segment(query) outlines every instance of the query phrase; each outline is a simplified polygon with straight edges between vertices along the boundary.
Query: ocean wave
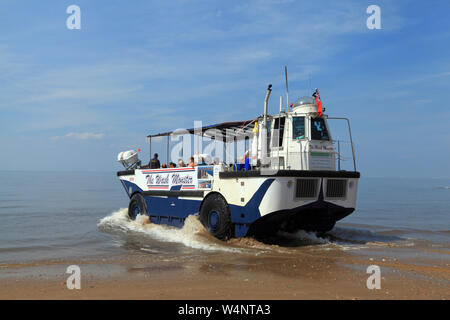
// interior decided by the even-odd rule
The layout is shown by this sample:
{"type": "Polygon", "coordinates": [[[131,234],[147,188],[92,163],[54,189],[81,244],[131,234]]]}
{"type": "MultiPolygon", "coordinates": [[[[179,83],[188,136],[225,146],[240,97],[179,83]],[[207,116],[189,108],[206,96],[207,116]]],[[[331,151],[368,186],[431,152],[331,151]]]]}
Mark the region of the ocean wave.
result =
{"type": "Polygon", "coordinates": [[[378,242],[390,242],[401,239],[399,237],[377,233],[369,230],[363,229],[343,227],[336,227],[327,234],[338,241],[343,241],[359,243],[364,243],[377,241],[378,242]]]}
{"type": "MultiPolygon", "coordinates": [[[[336,237],[332,232],[334,231],[337,233],[344,235],[344,234],[349,235],[341,230],[334,230],[331,232],[320,235],[314,232],[309,232],[300,230],[293,233],[279,232],[279,235],[292,241],[291,246],[297,245],[298,246],[310,245],[311,246],[316,245],[318,250],[341,250],[345,251],[350,250],[357,250],[367,248],[365,241],[357,241],[336,237]]],[[[358,234],[357,230],[352,230],[352,233],[358,234]]]]}

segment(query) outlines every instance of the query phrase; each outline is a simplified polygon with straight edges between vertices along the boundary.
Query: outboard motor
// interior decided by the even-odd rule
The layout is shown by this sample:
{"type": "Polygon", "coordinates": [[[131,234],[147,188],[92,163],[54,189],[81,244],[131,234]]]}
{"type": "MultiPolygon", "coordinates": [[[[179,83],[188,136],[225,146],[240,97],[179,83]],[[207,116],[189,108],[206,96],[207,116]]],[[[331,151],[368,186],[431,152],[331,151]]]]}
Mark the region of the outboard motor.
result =
{"type": "Polygon", "coordinates": [[[129,151],[120,152],[118,155],[118,162],[119,162],[127,169],[125,170],[133,169],[138,168],[136,167],[140,166],[141,162],[138,158],[138,155],[136,151],[132,150],[127,150],[129,151]]]}

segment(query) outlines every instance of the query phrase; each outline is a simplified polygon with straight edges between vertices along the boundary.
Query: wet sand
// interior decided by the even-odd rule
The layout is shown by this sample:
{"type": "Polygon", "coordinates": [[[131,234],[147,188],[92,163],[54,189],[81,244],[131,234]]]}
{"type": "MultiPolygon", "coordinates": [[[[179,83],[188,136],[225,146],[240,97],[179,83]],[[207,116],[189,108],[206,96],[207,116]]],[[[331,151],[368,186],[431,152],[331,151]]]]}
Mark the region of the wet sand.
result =
{"type": "Polygon", "coordinates": [[[226,242],[218,241],[207,232],[195,216],[188,217],[182,230],[151,224],[146,216],[131,222],[125,210],[121,210],[99,221],[99,229],[113,235],[122,249],[113,254],[91,257],[36,261],[0,263],[0,299],[241,299],[450,299],[450,249],[447,242],[429,242],[418,239],[403,238],[379,231],[375,232],[341,226],[323,237],[303,232],[292,234],[282,234],[274,238],[259,241],[248,238],[232,239],[226,242]],[[69,265],[79,265],[81,272],[81,289],[67,289],[66,282],[68,276],[66,270],[69,265]],[[381,272],[381,288],[369,290],[366,283],[369,275],[366,271],[370,265],[379,265],[381,272]]]}
{"type": "Polygon", "coordinates": [[[399,261],[391,248],[378,248],[356,253],[337,250],[318,250],[313,246],[307,246],[292,253],[269,252],[262,254],[242,254],[214,253],[180,260],[163,258],[143,254],[132,259],[122,256],[80,261],[62,260],[0,265],[0,299],[284,299],[450,299],[450,267],[448,263],[449,251],[441,250],[432,253],[445,258],[435,258],[425,261],[399,261]],[[81,290],[67,290],[66,280],[69,275],[65,273],[67,266],[77,264],[81,269],[81,290]],[[366,285],[367,278],[366,267],[374,264],[381,267],[381,289],[369,290],[366,285]]]}

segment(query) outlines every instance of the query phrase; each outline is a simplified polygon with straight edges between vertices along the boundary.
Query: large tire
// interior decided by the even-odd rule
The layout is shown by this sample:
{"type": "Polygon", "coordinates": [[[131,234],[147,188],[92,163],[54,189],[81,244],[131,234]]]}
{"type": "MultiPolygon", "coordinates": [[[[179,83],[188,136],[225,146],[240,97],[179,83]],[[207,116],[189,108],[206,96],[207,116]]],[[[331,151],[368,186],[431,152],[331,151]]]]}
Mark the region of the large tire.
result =
{"type": "Polygon", "coordinates": [[[137,193],[135,194],[134,194],[130,200],[128,211],[128,214],[131,220],[135,220],[137,216],[137,215],[141,214],[141,215],[145,214],[146,215],[147,214],[147,210],[146,203],[144,198],[141,194],[137,193]]]}
{"type": "Polygon", "coordinates": [[[231,220],[231,216],[230,212],[229,207],[226,201],[221,195],[217,194],[213,194],[208,196],[202,206],[199,214],[201,222],[210,233],[217,238],[221,240],[226,240],[233,237],[233,225],[231,220]]]}

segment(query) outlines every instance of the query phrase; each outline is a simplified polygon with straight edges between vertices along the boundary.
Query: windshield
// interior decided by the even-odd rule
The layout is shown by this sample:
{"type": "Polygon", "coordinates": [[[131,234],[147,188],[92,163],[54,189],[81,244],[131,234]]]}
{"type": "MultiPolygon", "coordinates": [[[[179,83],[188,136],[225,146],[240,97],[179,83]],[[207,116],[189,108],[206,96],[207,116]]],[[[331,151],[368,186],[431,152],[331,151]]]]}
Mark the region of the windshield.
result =
{"type": "Polygon", "coordinates": [[[293,139],[304,139],[305,137],[305,118],[303,117],[293,117],[293,139]]]}
{"type": "Polygon", "coordinates": [[[329,140],[329,137],[327,129],[323,118],[314,118],[316,119],[311,119],[311,139],[314,140],[329,140]]]}

